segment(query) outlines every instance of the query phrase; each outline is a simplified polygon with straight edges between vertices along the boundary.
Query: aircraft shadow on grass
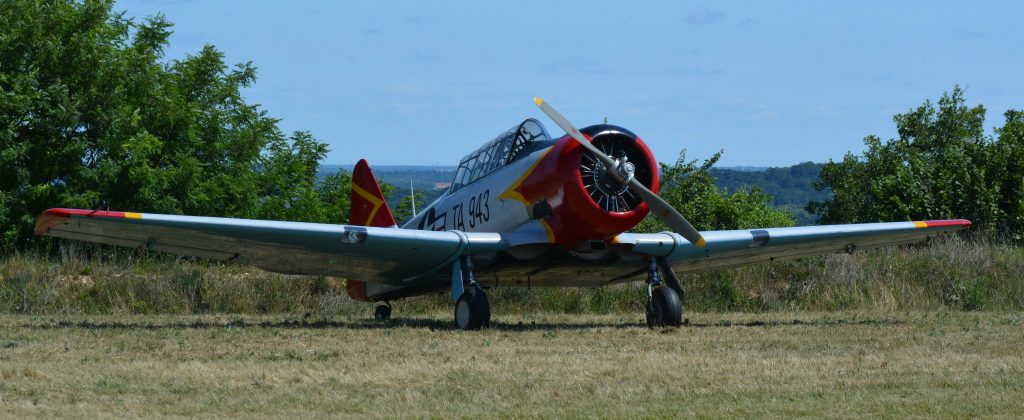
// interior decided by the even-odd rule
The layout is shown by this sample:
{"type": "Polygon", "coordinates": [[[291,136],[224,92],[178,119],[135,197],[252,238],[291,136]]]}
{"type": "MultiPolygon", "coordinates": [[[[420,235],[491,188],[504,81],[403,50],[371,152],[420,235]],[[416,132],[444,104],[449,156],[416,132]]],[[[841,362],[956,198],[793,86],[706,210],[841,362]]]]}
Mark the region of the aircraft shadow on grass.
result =
{"type": "MultiPolygon", "coordinates": [[[[427,329],[434,331],[457,331],[458,327],[448,322],[437,319],[421,318],[395,318],[384,322],[376,321],[342,321],[322,319],[317,320],[295,319],[268,321],[252,321],[236,320],[225,322],[195,321],[190,322],[144,323],[123,322],[63,321],[41,324],[25,324],[20,327],[33,329],[133,330],[212,329],[255,329],[272,328],[295,329],[324,329],[377,330],[406,328],[427,329]]],[[[817,327],[862,326],[889,326],[903,324],[903,321],[891,319],[850,319],[804,320],[794,319],[792,320],[769,320],[690,322],[688,319],[682,328],[775,327],[794,326],[817,327]]],[[[611,323],[591,322],[504,322],[496,321],[491,323],[489,329],[504,331],[541,331],[595,329],[621,329],[648,328],[644,322],[631,323],[627,322],[611,323]]]]}

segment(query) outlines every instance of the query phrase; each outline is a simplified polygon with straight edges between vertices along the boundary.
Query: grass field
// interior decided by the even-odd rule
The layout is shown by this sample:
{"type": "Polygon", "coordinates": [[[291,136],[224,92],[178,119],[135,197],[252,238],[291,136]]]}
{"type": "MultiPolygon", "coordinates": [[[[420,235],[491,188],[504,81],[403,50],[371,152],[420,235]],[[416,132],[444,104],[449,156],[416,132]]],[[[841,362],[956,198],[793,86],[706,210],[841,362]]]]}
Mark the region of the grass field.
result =
{"type": "Polygon", "coordinates": [[[373,304],[349,300],[341,279],[273,274],[243,266],[63,243],[57,252],[8,255],[0,259],[0,418],[69,416],[306,417],[339,416],[666,417],[695,416],[931,417],[1020,416],[1024,409],[1024,249],[1016,245],[953,237],[922,246],[895,247],[687,275],[685,307],[691,323],[683,328],[651,331],[641,324],[645,289],[641,282],[596,289],[544,289],[500,288],[489,291],[497,324],[478,333],[453,330],[451,299],[443,292],[395,302],[395,319],[387,323],[370,322],[373,304]]]}
{"type": "Polygon", "coordinates": [[[1024,333],[1019,312],[839,312],[695,313],[688,327],[653,331],[641,326],[641,315],[496,315],[496,326],[479,332],[453,331],[449,313],[436,311],[383,324],[359,318],[335,317],[212,315],[97,315],[74,316],[0,315],[0,417],[190,416],[211,417],[338,416],[570,416],[629,417],[726,416],[927,417],[1018,416],[1024,412],[1024,333]]]}
{"type": "MultiPolygon", "coordinates": [[[[820,311],[937,311],[950,310],[1024,311],[1024,248],[1011,244],[951,237],[920,246],[890,247],[849,254],[837,254],[686,275],[682,279],[688,288],[683,305],[691,311],[706,312],[820,311]]],[[[281,314],[325,316],[362,316],[372,313],[374,305],[350,300],[341,279],[312,276],[286,276],[239,265],[186,259],[120,248],[96,247],[65,240],[58,253],[31,252],[0,257],[0,314],[130,315],[137,314],[281,314]]],[[[594,289],[499,288],[489,292],[496,313],[519,313],[634,314],[643,310],[647,287],[639,282],[594,289]]],[[[453,304],[444,289],[435,294],[399,301],[396,311],[405,315],[449,310],[453,304]]]]}

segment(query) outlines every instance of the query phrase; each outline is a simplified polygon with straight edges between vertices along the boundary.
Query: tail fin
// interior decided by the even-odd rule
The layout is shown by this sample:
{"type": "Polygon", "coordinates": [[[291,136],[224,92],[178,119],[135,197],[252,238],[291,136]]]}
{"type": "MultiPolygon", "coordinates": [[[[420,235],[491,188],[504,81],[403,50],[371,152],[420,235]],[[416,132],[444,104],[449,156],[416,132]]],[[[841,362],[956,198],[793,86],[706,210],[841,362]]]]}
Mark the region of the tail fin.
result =
{"type": "MultiPolygon", "coordinates": [[[[381,227],[395,227],[396,223],[390,210],[383,196],[382,192],[365,159],[356,164],[352,176],[351,195],[349,225],[381,227]]],[[[345,283],[348,294],[355,300],[368,301],[366,283],[362,281],[346,279],[345,283]]]]}
{"type": "Polygon", "coordinates": [[[356,164],[352,176],[352,193],[351,198],[349,224],[359,226],[392,227],[397,225],[367,162],[364,158],[356,164]]]}

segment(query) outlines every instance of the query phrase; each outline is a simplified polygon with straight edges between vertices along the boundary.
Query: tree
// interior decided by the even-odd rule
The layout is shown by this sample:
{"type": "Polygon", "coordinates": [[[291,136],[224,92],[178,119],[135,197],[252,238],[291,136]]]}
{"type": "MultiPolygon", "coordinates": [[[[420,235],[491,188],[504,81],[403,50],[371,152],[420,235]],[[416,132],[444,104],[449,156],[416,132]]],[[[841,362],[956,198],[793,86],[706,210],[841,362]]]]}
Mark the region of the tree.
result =
{"type": "Polygon", "coordinates": [[[1006,120],[1004,125],[996,130],[998,139],[993,146],[989,167],[991,178],[998,181],[993,187],[998,191],[998,206],[1004,214],[1001,227],[1011,234],[1018,240],[1022,239],[1024,227],[1024,112],[1016,110],[1010,110],[1005,113],[1006,120]]]}
{"type": "Polygon", "coordinates": [[[351,201],[351,187],[352,183],[351,174],[343,169],[338,169],[335,173],[327,175],[321,179],[317,189],[320,196],[320,201],[323,207],[324,215],[322,222],[336,224],[348,224],[351,201]]]}
{"type": "MultiPolygon", "coordinates": [[[[697,160],[687,161],[684,149],[673,166],[661,162],[661,181],[660,196],[680,212],[698,230],[740,229],[745,228],[794,226],[793,215],[787,211],[774,209],[771,205],[773,199],[756,188],[729,193],[718,189],[715,185],[715,178],[709,171],[722,155],[721,150],[698,166],[697,160]]],[[[634,229],[639,232],[656,232],[670,230],[667,226],[653,215],[649,215],[634,229]]]]}
{"type": "Polygon", "coordinates": [[[26,0],[6,0],[0,4],[0,250],[10,250],[29,241],[35,216],[47,208],[59,206],[86,208],[105,206],[115,209],[178,214],[209,215],[316,221],[347,220],[348,192],[344,173],[317,184],[316,170],[327,149],[306,131],[286,137],[266,111],[245,101],[240,91],[256,81],[256,69],[250,62],[228,67],[221,52],[209,44],[196,54],[168,62],[162,61],[172,25],[161,16],[147,18],[140,23],[111,12],[113,1],[57,2],[26,0]]]}
{"type": "Polygon", "coordinates": [[[312,222],[325,222],[327,218],[323,208],[316,178],[320,160],[324,158],[328,150],[325,144],[318,143],[308,132],[296,132],[289,141],[279,138],[273,139],[267,146],[268,151],[261,160],[261,167],[257,174],[259,181],[259,202],[252,217],[260,219],[283,220],[298,220],[312,222]]]}
{"type": "Polygon", "coordinates": [[[418,211],[419,210],[429,203],[425,202],[423,193],[419,191],[415,191],[413,194],[405,195],[400,201],[398,205],[394,208],[393,215],[399,226],[410,220],[414,215],[412,211],[412,200],[415,196],[418,211]]]}
{"type": "Polygon", "coordinates": [[[929,100],[917,108],[893,117],[900,137],[884,142],[874,135],[864,138],[867,148],[860,157],[849,152],[841,162],[829,162],[823,167],[817,187],[835,191],[833,199],[809,204],[808,211],[821,215],[823,223],[843,223],[960,218],[969,218],[984,231],[992,233],[1002,227],[1019,224],[1019,211],[1014,208],[1020,197],[1022,148],[1020,138],[1020,112],[1014,111],[1007,112],[1007,125],[1001,130],[998,141],[984,134],[985,108],[981,105],[967,107],[962,88],[957,86],[939,99],[937,109],[929,100]]]}

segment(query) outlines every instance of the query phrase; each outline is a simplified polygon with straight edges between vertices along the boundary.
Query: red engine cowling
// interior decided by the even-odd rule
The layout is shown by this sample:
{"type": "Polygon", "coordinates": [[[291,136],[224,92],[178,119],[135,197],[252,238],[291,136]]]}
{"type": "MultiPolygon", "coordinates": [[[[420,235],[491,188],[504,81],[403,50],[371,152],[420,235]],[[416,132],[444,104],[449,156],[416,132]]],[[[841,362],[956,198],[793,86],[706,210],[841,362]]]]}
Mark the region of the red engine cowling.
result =
{"type": "MultiPolygon", "coordinates": [[[[571,137],[566,136],[557,140],[549,152],[539,160],[516,190],[531,207],[531,215],[545,223],[554,242],[570,250],[582,241],[608,239],[635,226],[648,214],[649,208],[632,191],[607,176],[602,163],[571,137]]],[[[597,147],[613,158],[627,160],[634,168],[634,176],[652,191],[657,192],[659,188],[658,166],[651,152],[641,139],[627,129],[611,125],[596,125],[580,129],[581,133],[597,147]]]]}

